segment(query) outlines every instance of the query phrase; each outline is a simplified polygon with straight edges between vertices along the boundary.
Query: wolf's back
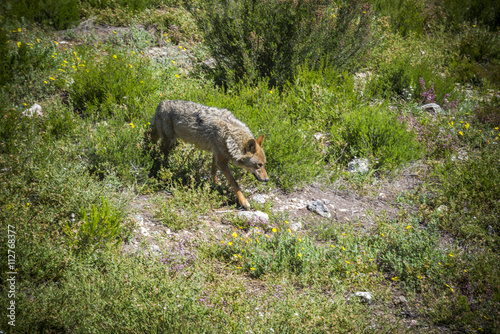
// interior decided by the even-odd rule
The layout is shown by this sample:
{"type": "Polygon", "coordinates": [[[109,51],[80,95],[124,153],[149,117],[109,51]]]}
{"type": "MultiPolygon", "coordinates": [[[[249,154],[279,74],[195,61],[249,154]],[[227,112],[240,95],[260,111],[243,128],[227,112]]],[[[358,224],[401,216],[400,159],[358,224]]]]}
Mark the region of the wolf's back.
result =
{"type": "Polygon", "coordinates": [[[208,151],[228,154],[235,159],[245,144],[253,135],[246,125],[235,117],[229,110],[210,107],[189,101],[167,100],[161,102],[152,121],[151,127],[161,132],[161,137],[176,137],[193,144],[199,148],[208,151]]]}

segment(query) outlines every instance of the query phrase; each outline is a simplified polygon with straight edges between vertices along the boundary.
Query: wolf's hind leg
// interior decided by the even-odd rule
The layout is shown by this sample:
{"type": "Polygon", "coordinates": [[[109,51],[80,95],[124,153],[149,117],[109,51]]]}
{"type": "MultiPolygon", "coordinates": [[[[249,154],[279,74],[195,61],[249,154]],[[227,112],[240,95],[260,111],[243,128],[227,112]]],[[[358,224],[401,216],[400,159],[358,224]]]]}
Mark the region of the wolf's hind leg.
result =
{"type": "Polygon", "coordinates": [[[211,173],[214,183],[217,184],[218,182],[217,176],[218,164],[216,159],[216,155],[214,153],[213,155],[212,164],[211,173]]]}

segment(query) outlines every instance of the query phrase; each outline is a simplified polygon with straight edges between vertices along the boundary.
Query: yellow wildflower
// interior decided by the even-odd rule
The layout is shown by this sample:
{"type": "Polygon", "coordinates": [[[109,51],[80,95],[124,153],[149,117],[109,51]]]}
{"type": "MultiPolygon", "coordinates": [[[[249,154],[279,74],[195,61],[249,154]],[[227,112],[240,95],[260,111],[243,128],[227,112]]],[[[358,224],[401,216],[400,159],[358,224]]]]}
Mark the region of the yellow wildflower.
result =
{"type": "Polygon", "coordinates": [[[276,227],[275,229],[274,227],[272,230],[273,233],[276,233],[277,231],[276,227]]]}
{"type": "Polygon", "coordinates": [[[231,235],[235,238],[237,237],[237,233],[235,232],[231,235]]]}

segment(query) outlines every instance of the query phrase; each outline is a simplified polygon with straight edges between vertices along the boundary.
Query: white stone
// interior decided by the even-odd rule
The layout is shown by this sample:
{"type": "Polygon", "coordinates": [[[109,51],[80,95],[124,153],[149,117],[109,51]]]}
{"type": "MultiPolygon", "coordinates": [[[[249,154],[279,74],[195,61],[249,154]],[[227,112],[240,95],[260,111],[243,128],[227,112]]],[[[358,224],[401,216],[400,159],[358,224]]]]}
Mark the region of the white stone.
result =
{"type": "Polygon", "coordinates": [[[331,214],[328,208],[322,202],[318,200],[314,200],[314,201],[307,205],[307,209],[320,215],[327,218],[331,218],[331,214]]]}
{"type": "Polygon", "coordinates": [[[248,219],[252,221],[265,222],[265,223],[269,222],[269,217],[266,213],[259,211],[251,212],[253,211],[240,211],[242,212],[238,212],[238,216],[247,218],[248,219]]]}
{"type": "Polygon", "coordinates": [[[252,196],[251,199],[252,200],[260,204],[264,204],[266,201],[266,200],[263,195],[258,194],[256,194],[252,196]]]}
{"type": "Polygon", "coordinates": [[[25,110],[22,114],[24,116],[28,117],[39,116],[43,116],[42,109],[43,108],[39,105],[35,103],[30,108],[25,110]]]}
{"type": "Polygon", "coordinates": [[[290,223],[290,229],[295,232],[303,228],[303,226],[302,222],[298,221],[296,222],[294,222],[290,223]]]}
{"type": "Polygon", "coordinates": [[[348,164],[348,171],[351,173],[367,173],[369,170],[369,164],[368,159],[362,158],[360,159],[354,159],[350,162],[348,164]]]}
{"type": "Polygon", "coordinates": [[[428,103],[430,104],[426,104],[420,107],[422,110],[427,111],[431,113],[442,113],[443,111],[443,110],[438,104],[434,103],[428,103]]]}
{"type": "Polygon", "coordinates": [[[361,298],[366,302],[370,303],[371,302],[373,297],[372,296],[370,292],[355,292],[355,294],[356,296],[361,298]]]}

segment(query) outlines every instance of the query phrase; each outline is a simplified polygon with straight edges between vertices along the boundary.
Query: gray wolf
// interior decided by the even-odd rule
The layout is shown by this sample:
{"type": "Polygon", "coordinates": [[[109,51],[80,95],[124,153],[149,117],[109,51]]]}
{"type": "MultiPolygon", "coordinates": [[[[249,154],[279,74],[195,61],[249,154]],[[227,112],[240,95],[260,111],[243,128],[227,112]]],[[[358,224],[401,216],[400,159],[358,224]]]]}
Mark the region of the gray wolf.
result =
{"type": "Polygon", "coordinates": [[[250,206],[233,176],[229,167],[229,162],[253,174],[257,180],[264,182],[270,181],[265,168],[266,158],[262,146],[265,136],[263,135],[255,139],[248,127],[234,116],[229,110],[210,107],[192,102],[184,101],[165,100],[159,104],[153,117],[149,128],[152,144],[161,139],[160,150],[167,156],[174,146],[177,138],[194,145],[198,148],[213,153],[211,174],[217,184],[217,168],[219,168],[231,185],[236,194],[238,201],[242,207],[248,210],[250,206]]]}

